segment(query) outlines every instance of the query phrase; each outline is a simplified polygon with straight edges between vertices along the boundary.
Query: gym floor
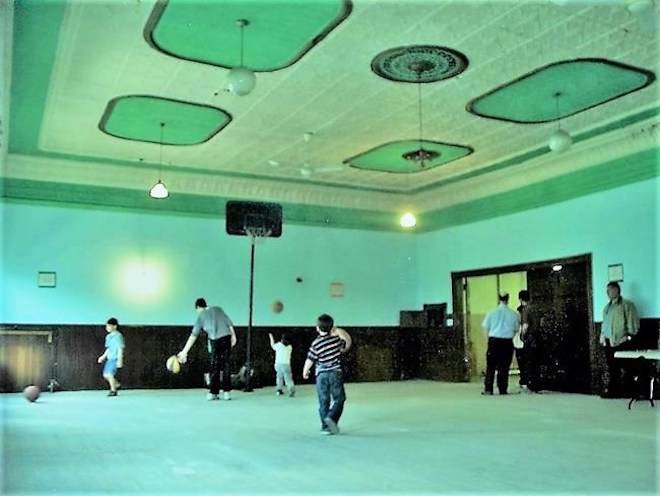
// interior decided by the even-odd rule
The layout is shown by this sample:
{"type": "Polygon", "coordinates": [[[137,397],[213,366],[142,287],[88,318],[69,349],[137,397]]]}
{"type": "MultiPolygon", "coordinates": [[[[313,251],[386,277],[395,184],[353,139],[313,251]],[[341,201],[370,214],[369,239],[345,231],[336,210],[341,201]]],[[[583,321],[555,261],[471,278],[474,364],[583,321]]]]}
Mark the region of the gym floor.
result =
{"type": "Polygon", "coordinates": [[[646,401],[626,410],[626,400],[605,400],[592,396],[548,393],[538,396],[481,397],[480,385],[414,381],[408,382],[347,384],[347,406],[341,422],[341,436],[320,436],[315,393],[311,386],[299,387],[296,398],[276,397],[272,387],[249,393],[235,392],[231,402],[207,402],[203,390],[126,390],[116,398],[107,398],[104,391],[44,393],[36,403],[29,403],[19,394],[1,395],[3,419],[3,494],[279,494],[358,494],[399,495],[452,493],[541,494],[658,494],[657,412],[646,401]]]}

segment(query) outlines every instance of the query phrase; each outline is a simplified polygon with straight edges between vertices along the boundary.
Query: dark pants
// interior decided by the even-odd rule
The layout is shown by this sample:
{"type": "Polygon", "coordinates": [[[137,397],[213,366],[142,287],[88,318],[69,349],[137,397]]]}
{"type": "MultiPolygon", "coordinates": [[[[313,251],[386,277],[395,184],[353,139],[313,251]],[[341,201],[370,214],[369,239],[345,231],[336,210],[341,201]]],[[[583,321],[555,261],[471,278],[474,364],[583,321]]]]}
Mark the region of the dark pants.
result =
{"type": "Polygon", "coordinates": [[[341,371],[330,371],[319,373],[316,378],[316,386],[319,403],[319,411],[322,427],[325,428],[325,418],[329,418],[338,423],[343,411],[344,404],[346,399],[343,380],[343,375],[341,371]]]}
{"type": "Polygon", "coordinates": [[[487,361],[487,365],[485,381],[485,392],[492,392],[495,378],[495,373],[497,370],[497,383],[500,394],[506,394],[508,387],[508,379],[510,366],[512,361],[514,348],[512,339],[495,338],[491,337],[488,341],[487,361]]]}
{"type": "Polygon", "coordinates": [[[531,391],[540,391],[541,387],[541,378],[539,370],[540,370],[541,359],[540,348],[536,341],[529,339],[525,341],[523,351],[523,365],[519,365],[524,372],[521,372],[521,378],[524,374],[524,384],[522,381],[520,385],[526,385],[531,391]]]}
{"type": "Polygon", "coordinates": [[[231,346],[231,336],[227,336],[214,340],[210,340],[211,348],[210,394],[219,394],[220,389],[227,392],[231,390],[230,356],[231,346]],[[222,374],[222,388],[220,382],[221,372],[222,374]]]}
{"type": "Polygon", "coordinates": [[[624,342],[618,346],[611,346],[608,338],[603,348],[605,355],[605,362],[602,373],[602,386],[601,397],[621,397],[625,395],[623,378],[624,372],[624,367],[626,360],[615,359],[614,355],[616,351],[620,351],[634,349],[634,345],[631,345],[631,341],[624,342]]]}
{"type": "Polygon", "coordinates": [[[515,354],[518,365],[519,373],[519,382],[520,386],[528,386],[528,368],[526,352],[526,348],[515,348],[515,354]]]}

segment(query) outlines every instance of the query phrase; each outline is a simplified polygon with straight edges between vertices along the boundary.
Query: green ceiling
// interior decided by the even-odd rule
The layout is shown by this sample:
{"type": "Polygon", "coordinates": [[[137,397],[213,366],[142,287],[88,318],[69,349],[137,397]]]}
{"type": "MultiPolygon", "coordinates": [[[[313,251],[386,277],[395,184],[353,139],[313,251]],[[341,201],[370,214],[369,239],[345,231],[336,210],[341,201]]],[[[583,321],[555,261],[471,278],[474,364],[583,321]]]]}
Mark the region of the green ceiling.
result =
{"type": "MultiPolygon", "coordinates": [[[[135,162],[42,151],[38,148],[39,136],[60,27],[64,12],[65,0],[22,0],[15,8],[10,136],[9,153],[79,161],[93,161],[101,167],[106,164],[134,167],[135,162]]],[[[418,224],[420,232],[482,219],[565,200],[593,192],[618,186],[658,175],[658,149],[650,151],[538,184],[423,215],[418,224]]],[[[159,211],[192,215],[217,215],[224,210],[224,198],[174,194],[167,202],[152,202],[140,191],[104,188],[11,179],[3,182],[2,196],[10,200],[51,202],[109,208],[125,208],[143,211],[159,211]]],[[[397,230],[395,214],[361,210],[287,205],[284,211],[289,222],[336,226],[340,227],[397,230]]],[[[541,146],[534,150],[475,171],[468,172],[413,191],[427,191],[483,174],[511,167],[547,153],[547,147],[541,146]]],[[[574,141],[579,142],[660,115],[660,107],[656,107],[574,136],[574,141]]],[[[164,170],[185,171],[214,176],[254,177],[258,176],[173,165],[165,166],[164,170]]],[[[269,177],[270,181],[309,184],[305,179],[280,179],[269,177]]],[[[342,189],[353,189],[359,192],[380,189],[337,185],[342,189]]],[[[591,101],[579,97],[575,109],[591,101]]],[[[153,138],[148,132],[140,131],[135,134],[153,138]]],[[[549,110],[537,107],[537,116],[549,110]]],[[[144,167],[158,168],[158,164],[144,164],[144,167]]],[[[626,75],[621,81],[635,82],[626,75]]],[[[386,191],[394,196],[402,193],[386,191]]],[[[609,94],[617,93],[610,87],[609,94]]]]}
{"type": "Polygon", "coordinates": [[[110,135],[129,140],[176,145],[190,145],[202,143],[212,138],[231,121],[231,116],[222,109],[176,100],[144,95],[128,95],[113,99],[108,104],[99,124],[100,129],[110,135]]]}
{"type": "Polygon", "coordinates": [[[483,117],[521,123],[540,123],[552,121],[572,115],[638,90],[652,83],[655,78],[654,74],[645,70],[603,59],[580,59],[572,61],[564,61],[548,65],[523,76],[475,99],[467,105],[468,111],[483,117]]]}
{"type": "Polygon", "coordinates": [[[420,150],[420,140],[404,140],[383,144],[344,161],[354,168],[394,173],[416,173],[425,171],[448,163],[471,154],[473,150],[468,147],[425,140],[421,141],[422,149],[439,154],[434,158],[427,160],[423,166],[418,162],[403,158],[406,153],[420,150]]]}
{"type": "Polygon", "coordinates": [[[289,0],[285,2],[217,0],[201,9],[198,2],[187,0],[170,0],[166,2],[157,3],[145,29],[145,38],[155,48],[175,57],[227,68],[240,66],[240,31],[236,24],[237,19],[248,19],[249,23],[244,32],[244,65],[256,71],[273,71],[284,68],[294,63],[319,42],[335,27],[349,15],[352,5],[350,1],[338,0],[311,1],[307,0],[289,0]]]}

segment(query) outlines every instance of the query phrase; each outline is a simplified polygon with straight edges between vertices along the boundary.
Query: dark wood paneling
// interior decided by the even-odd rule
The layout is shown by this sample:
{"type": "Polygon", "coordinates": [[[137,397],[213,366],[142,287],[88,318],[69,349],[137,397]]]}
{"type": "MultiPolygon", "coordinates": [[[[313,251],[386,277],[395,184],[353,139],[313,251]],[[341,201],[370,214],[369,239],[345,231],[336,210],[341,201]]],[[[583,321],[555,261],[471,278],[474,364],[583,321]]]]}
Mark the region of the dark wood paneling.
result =
{"type": "Polygon", "coordinates": [[[468,363],[465,359],[464,338],[460,329],[456,328],[432,329],[420,331],[420,378],[454,382],[462,382],[469,381],[468,363]]]}
{"type": "MultiPolygon", "coordinates": [[[[344,367],[347,382],[403,380],[424,377],[442,380],[463,380],[459,370],[463,356],[453,331],[442,329],[429,330],[397,327],[346,327],[354,339],[354,348],[345,356],[344,367]]],[[[179,375],[171,375],[165,368],[165,359],[181,349],[190,333],[190,326],[122,326],[120,330],[124,334],[126,346],[124,368],[118,373],[123,388],[186,388],[203,386],[203,375],[209,365],[205,338],[201,338],[190,353],[188,362],[179,375]]],[[[101,376],[102,368],[96,361],[103,350],[105,334],[104,326],[59,325],[44,326],[4,325],[0,329],[53,330],[54,376],[64,390],[105,389],[106,385],[101,376]]],[[[310,345],[317,335],[313,328],[287,327],[268,328],[260,327],[253,330],[253,383],[254,387],[270,385],[274,382],[274,353],[269,345],[268,333],[272,332],[278,340],[284,332],[293,346],[292,366],[296,383],[303,383],[302,368],[310,345]]],[[[238,345],[232,351],[232,372],[236,374],[245,362],[245,328],[238,327],[238,345]]]]}

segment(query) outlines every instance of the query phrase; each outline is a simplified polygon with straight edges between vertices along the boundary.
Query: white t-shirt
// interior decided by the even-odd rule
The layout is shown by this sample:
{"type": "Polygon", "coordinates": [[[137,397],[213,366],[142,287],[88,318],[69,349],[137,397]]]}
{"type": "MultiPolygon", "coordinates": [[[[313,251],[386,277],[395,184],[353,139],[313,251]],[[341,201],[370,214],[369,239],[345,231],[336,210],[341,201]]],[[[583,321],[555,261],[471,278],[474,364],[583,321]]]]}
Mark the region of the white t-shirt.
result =
{"type": "Polygon", "coordinates": [[[285,345],[280,342],[274,344],[273,348],[275,351],[275,364],[284,364],[289,365],[292,352],[292,345],[285,345]]]}

